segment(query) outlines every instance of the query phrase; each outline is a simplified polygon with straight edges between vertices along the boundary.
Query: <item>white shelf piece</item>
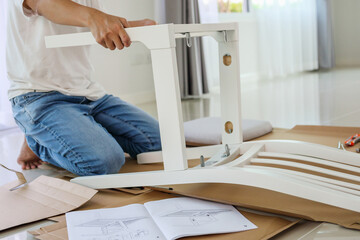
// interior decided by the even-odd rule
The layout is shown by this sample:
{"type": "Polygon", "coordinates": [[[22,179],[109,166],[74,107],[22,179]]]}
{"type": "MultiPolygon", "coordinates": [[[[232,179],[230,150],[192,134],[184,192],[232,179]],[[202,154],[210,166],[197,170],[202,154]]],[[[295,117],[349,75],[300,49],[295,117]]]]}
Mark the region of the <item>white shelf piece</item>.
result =
{"type": "MultiPolygon", "coordinates": [[[[164,171],[159,171],[119,174],[74,178],[72,182],[98,189],[111,188],[200,183],[223,183],[243,185],[266,189],[277,192],[354,211],[360,212],[360,155],[320,145],[303,142],[284,140],[258,141],[243,143],[241,124],[240,71],[238,34],[238,23],[223,23],[221,24],[198,24],[178,25],[170,24],[126,29],[132,41],[140,42],[150,49],[152,60],[161,137],[162,145],[162,152],[142,153],[138,157],[138,164],[148,164],[158,162],[164,162],[164,171]],[[175,39],[196,37],[211,36],[219,43],[221,110],[223,127],[222,138],[223,145],[195,148],[186,148],[184,136],[178,74],[175,49],[176,45],[175,39]],[[187,159],[199,159],[201,155],[209,160],[203,165],[188,169],[187,159]]],[[[97,43],[89,33],[74,34],[46,37],[46,46],[50,48],[82,46],[97,43]]]]}

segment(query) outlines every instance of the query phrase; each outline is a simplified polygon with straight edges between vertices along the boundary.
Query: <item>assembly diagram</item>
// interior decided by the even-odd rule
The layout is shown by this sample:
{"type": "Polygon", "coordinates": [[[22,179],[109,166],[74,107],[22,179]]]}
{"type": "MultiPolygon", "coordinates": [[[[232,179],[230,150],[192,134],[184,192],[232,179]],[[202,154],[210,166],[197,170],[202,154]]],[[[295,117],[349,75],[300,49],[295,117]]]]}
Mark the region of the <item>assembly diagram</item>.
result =
{"type": "Polygon", "coordinates": [[[221,214],[225,212],[231,212],[231,210],[223,209],[203,209],[199,210],[181,210],[161,216],[162,217],[168,217],[183,218],[184,220],[183,224],[188,225],[199,226],[218,221],[218,220],[215,215],[221,214]]]}
{"type": "Polygon", "coordinates": [[[149,231],[142,229],[134,229],[130,226],[134,223],[137,222],[146,218],[147,217],[131,217],[133,218],[111,219],[98,219],[86,222],[75,227],[99,229],[99,234],[87,234],[83,237],[87,237],[92,240],[129,240],[146,239],[146,237],[149,233],[149,231]]]}

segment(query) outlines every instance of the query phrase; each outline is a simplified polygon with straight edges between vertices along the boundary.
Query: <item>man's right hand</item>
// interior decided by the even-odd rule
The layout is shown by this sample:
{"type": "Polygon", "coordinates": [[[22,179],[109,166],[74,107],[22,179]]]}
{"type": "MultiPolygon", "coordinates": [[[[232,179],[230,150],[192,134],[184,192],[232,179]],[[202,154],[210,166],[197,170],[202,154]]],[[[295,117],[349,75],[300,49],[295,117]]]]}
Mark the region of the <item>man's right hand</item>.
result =
{"type": "Polygon", "coordinates": [[[102,45],[102,46],[111,50],[117,49],[121,50],[125,47],[129,47],[131,44],[130,38],[125,30],[125,28],[131,27],[128,22],[125,18],[123,18],[106,14],[100,11],[94,9],[89,20],[88,26],[97,42],[102,45]]]}
{"type": "Polygon", "coordinates": [[[126,19],[110,15],[89,7],[84,6],[70,0],[24,0],[23,3],[24,7],[44,17],[53,22],[58,24],[85,27],[89,27],[97,42],[106,48],[113,50],[117,48],[120,50],[131,45],[131,41],[125,30],[129,25],[126,19]]]}
{"type": "Polygon", "coordinates": [[[125,29],[129,27],[135,27],[153,25],[157,23],[155,21],[148,19],[133,21],[128,22],[125,18],[110,15],[95,9],[78,4],[70,0],[24,0],[22,5],[26,8],[42,16],[55,23],[59,24],[83,27],[89,27],[93,35],[97,42],[106,48],[113,50],[117,48],[120,50],[131,45],[131,41],[125,29]]]}

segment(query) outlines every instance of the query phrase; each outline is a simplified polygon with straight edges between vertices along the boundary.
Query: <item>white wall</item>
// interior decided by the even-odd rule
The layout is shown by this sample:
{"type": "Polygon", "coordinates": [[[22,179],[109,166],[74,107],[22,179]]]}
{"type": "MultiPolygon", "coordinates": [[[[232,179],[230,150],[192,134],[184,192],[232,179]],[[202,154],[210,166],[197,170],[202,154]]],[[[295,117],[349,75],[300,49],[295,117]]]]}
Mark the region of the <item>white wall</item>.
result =
{"type": "MultiPolygon", "coordinates": [[[[154,89],[151,64],[150,53],[141,43],[133,43],[130,48],[120,51],[111,51],[99,46],[94,46],[91,61],[94,66],[95,70],[92,77],[103,85],[108,92],[136,104],[148,101],[154,99],[154,89]]],[[[154,0],[102,0],[107,13],[123,17],[130,20],[149,18],[154,19],[154,0]]]]}
{"type": "Polygon", "coordinates": [[[359,26],[360,18],[360,0],[331,0],[333,14],[334,36],[335,48],[336,66],[360,66],[360,30],[359,26]]]}
{"type": "Polygon", "coordinates": [[[6,59],[5,43],[6,39],[6,31],[7,13],[6,15],[7,7],[7,1],[0,1],[0,130],[8,128],[15,127],[16,125],[12,116],[11,106],[7,96],[7,92],[10,84],[7,78],[5,61],[6,59]]]}

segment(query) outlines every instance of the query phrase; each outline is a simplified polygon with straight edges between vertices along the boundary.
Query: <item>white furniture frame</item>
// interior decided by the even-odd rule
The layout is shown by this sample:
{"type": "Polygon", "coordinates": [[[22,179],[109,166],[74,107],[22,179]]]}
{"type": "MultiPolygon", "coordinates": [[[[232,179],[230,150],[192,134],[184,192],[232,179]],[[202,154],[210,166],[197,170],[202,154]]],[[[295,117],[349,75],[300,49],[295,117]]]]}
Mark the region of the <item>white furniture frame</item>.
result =
{"type": "MultiPolygon", "coordinates": [[[[70,181],[98,189],[143,186],[201,183],[225,183],[251,186],[270,190],[354,211],[360,212],[360,155],[324,146],[302,142],[278,140],[249,142],[243,143],[241,124],[240,71],[239,73],[238,26],[235,22],[224,24],[201,24],[179,25],[170,24],[126,29],[132,41],[142,42],[151,52],[154,78],[162,145],[162,151],[142,154],[138,156],[138,164],[164,162],[164,171],[118,174],[75,178],[70,181]],[[189,46],[192,37],[210,36],[211,35],[219,44],[221,103],[221,111],[224,128],[222,135],[222,145],[186,149],[184,135],[175,47],[175,38],[187,38],[189,46]],[[200,159],[210,158],[197,167],[189,169],[187,159],[200,159]],[[225,64],[223,57],[231,57],[231,64],[225,64]]],[[[89,45],[96,43],[90,32],[46,37],[47,48],[89,45]]]]}

